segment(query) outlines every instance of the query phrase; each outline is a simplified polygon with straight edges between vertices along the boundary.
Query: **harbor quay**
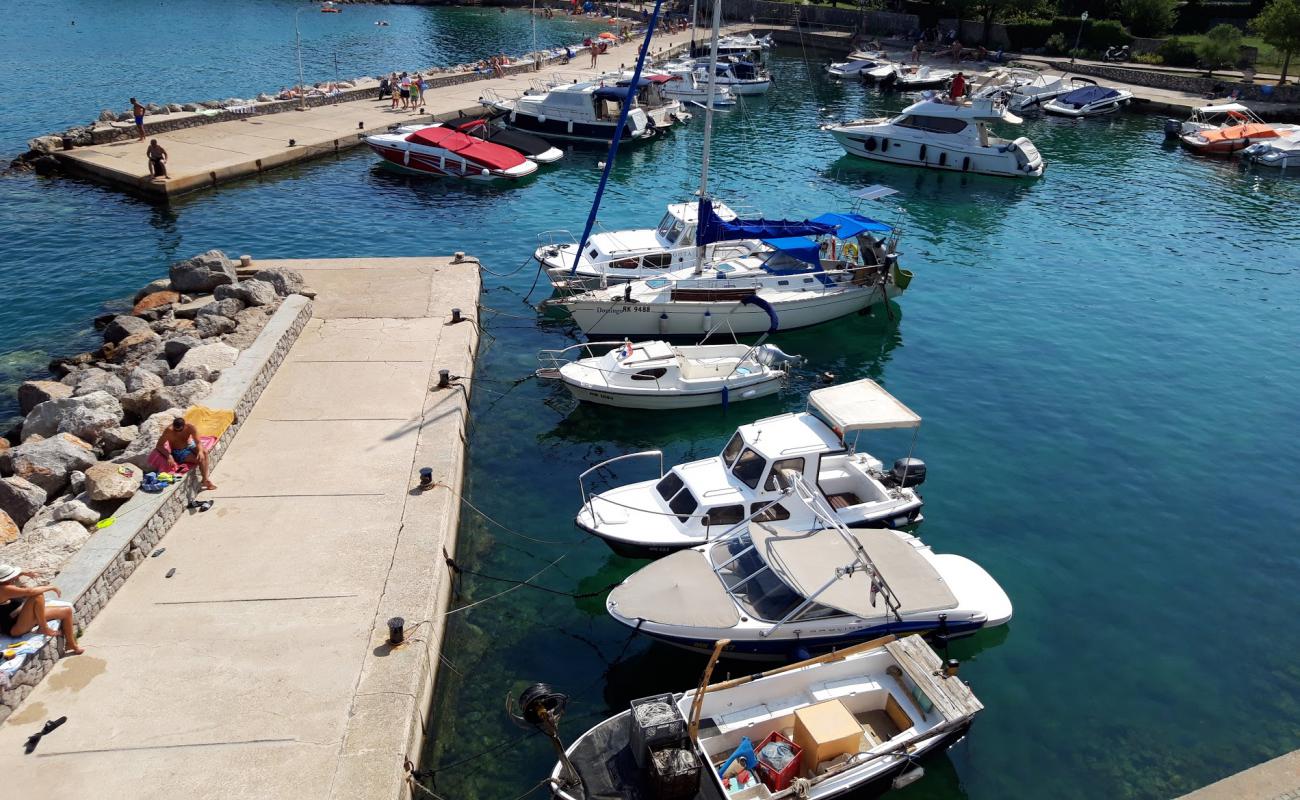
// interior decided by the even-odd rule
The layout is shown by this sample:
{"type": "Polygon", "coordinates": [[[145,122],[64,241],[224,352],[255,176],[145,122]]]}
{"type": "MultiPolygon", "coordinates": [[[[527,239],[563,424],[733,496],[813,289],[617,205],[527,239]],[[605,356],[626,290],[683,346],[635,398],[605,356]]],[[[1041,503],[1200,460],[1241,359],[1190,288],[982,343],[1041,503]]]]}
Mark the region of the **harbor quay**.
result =
{"type": "MultiPolygon", "coordinates": [[[[259,269],[289,269],[304,276],[314,300],[294,294],[278,310],[291,324],[267,323],[281,360],[252,406],[240,412],[238,434],[225,442],[209,510],[189,509],[139,555],[128,580],[114,581],[84,633],[87,655],[60,660],[0,729],[4,767],[40,797],[220,798],[241,797],[311,798],[400,797],[406,790],[406,761],[419,761],[451,584],[440,554],[455,551],[467,411],[477,344],[478,264],[474,259],[425,257],[258,261],[259,269]],[[46,719],[61,716],[68,722],[32,756],[23,755],[23,743],[46,719]],[[395,645],[390,620],[403,619],[395,645]]],[[[97,538],[54,581],[82,606],[71,582],[91,568],[88,562],[113,560],[97,538]]]]}

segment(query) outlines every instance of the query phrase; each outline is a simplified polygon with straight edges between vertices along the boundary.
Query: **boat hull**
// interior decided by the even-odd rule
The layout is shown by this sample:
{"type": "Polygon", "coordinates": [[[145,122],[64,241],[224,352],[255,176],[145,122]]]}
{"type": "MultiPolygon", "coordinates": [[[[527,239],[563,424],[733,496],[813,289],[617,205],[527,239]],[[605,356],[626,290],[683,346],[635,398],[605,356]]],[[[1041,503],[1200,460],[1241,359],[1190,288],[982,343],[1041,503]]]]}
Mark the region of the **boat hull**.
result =
{"type": "Polygon", "coordinates": [[[441,177],[451,177],[478,182],[509,181],[519,180],[534,173],[538,167],[535,162],[525,161],[527,168],[507,171],[484,168],[450,154],[445,156],[388,146],[368,139],[366,145],[383,158],[386,165],[408,174],[441,177]]]}
{"type": "MultiPolygon", "coordinates": [[[[629,391],[606,387],[589,387],[565,381],[565,386],[573,397],[582,402],[633,409],[652,410],[670,410],[721,405],[723,401],[723,389],[719,388],[700,391],[681,391],[655,394],[648,392],[629,391]]],[[[784,376],[770,376],[751,382],[726,387],[728,404],[775,394],[781,387],[784,376]]]]}
{"type": "Polygon", "coordinates": [[[941,170],[1017,178],[1040,177],[1046,167],[1035,151],[1036,160],[1030,160],[1025,169],[1013,150],[994,147],[983,148],[958,145],[943,147],[899,139],[896,135],[882,135],[866,130],[858,131],[832,127],[830,131],[846,152],[851,156],[879,162],[941,170]]]}
{"type": "MultiPolygon", "coordinates": [[[[559,139],[574,141],[609,143],[612,139],[618,125],[614,122],[604,123],[574,122],[561,119],[545,118],[512,111],[504,120],[509,127],[539,136],[547,140],[559,139]]],[[[629,125],[623,132],[622,143],[645,141],[653,137],[655,128],[647,128],[634,132],[629,125]]]]}
{"type": "MultiPolygon", "coordinates": [[[[730,636],[731,643],[727,652],[729,658],[753,661],[796,661],[854,645],[890,634],[901,636],[913,633],[928,637],[938,631],[937,620],[925,619],[874,625],[856,629],[850,633],[821,637],[798,637],[774,635],[770,637],[740,638],[730,636]]],[[[639,632],[656,640],[698,654],[711,654],[717,638],[708,637],[699,639],[682,636],[677,636],[643,626],[639,632]]],[[[949,639],[972,635],[986,625],[981,622],[949,622],[944,635],[949,639]]]]}

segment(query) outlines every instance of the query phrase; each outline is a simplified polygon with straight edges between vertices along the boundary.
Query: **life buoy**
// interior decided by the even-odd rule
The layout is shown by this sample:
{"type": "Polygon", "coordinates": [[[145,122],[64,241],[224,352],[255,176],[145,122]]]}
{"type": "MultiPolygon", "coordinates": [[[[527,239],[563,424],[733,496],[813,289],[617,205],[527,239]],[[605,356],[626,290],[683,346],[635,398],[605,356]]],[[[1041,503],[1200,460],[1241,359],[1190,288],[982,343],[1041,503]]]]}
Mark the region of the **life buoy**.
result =
{"type": "Polygon", "coordinates": [[[869,152],[873,152],[877,149],[877,144],[875,139],[871,137],[865,138],[864,145],[865,149],[869,152]]]}
{"type": "Polygon", "coordinates": [[[852,262],[856,262],[860,253],[858,246],[853,242],[849,242],[844,245],[842,252],[843,258],[847,261],[852,262]]]}

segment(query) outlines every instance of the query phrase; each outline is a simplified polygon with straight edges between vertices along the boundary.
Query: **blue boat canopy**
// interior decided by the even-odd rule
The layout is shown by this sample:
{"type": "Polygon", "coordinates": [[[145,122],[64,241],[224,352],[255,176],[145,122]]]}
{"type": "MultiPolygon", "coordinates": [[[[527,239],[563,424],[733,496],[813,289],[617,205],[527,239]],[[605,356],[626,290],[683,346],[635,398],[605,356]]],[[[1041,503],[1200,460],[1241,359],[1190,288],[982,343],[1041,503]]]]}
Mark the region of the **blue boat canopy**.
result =
{"type": "Polygon", "coordinates": [[[604,99],[622,101],[628,96],[629,88],[622,86],[603,86],[595,89],[592,93],[594,97],[604,99]]]}
{"type": "MultiPolygon", "coordinates": [[[[642,77],[638,80],[637,87],[639,89],[654,83],[655,82],[645,77],[642,77]]],[[[624,79],[617,82],[617,87],[628,87],[631,83],[631,79],[624,79]]]]}
{"type": "Polygon", "coordinates": [[[763,243],[782,253],[820,269],[819,246],[817,242],[804,237],[763,238],[763,243]]]}
{"type": "Polygon", "coordinates": [[[1119,94],[1115,89],[1101,86],[1090,86],[1068,92],[1060,97],[1060,102],[1077,108],[1109,98],[1119,94]]]}
{"type": "Polygon", "coordinates": [[[696,243],[701,246],[716,242],[756,238],[761,239],[777,239],[834,233],[836,229],[833,225],[806,220],[801,221],[757,219],[737,219],[724,222],[714,211],[712,201],[707,198],[701,198],[698,205],[697,217],[698,221],[696,243]]]}
{"type": "Polygon", "coordinates": [[[835,236],[840,239],[849,239],[864,232],[877,233],[891,233],[891,226],[855,213],[841,212],[829,212],[816,217],[811,221],[836,226],[835,236]]]}

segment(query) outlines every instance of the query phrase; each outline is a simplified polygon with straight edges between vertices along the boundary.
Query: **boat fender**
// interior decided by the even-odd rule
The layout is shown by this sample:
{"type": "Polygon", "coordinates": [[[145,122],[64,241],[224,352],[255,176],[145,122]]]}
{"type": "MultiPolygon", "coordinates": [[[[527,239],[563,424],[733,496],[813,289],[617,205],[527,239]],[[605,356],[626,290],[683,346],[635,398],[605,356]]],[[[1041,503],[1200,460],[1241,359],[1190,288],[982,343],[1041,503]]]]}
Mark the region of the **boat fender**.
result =
{"type": "Polygon", "coordinates": [[[517,112],[513,110],[510,112],[509,119],[512,124],[517,120],[517,112]]]}
{"type": "Polygon", "coordinates": [[[810,652],[804,647],[801,645],[796,647],[793,653],[793,660],[798,661],[804,661],[810,659],[812,656],[810,652]]]}
{"type": "Polygon", "coordinates": [[[660,335],[665,335],[668,328],[669,317],[666,312],[659,315],[658,324],[660,335]]]}
{"type": "Polygon", "coordinates": [[[947,152],[941,152],[939,156],[938,163],[939,166],[946,166],[947,160],[947,152]]]}
{"type": "Polygon", "coordinates": [[[729,388],[724,384],[721,390],[721,406],[724,413],[727,411],[729,403],[729,388]]]}
{"type": "Polygon", "coordinates": [[[963,171],[969,171],[970,165],[970,156],[963,157],[962,168],[963,171]]]}
{"type": "Polygon", "coordinates": [[[922,144],[919,149],[918,160],[922,162],[926,162],[927,148],[926,144],[922,144]]]}
{"type": "Polygon", "coordinates": [[[537,118],[539,123],[544,123],[547,121],[547,117],[544,115],[539,115],[537,118]]]}
{"type": "Polygon", "coordinates": [[[865,149],[869,152],[873,152],[876,150],[877,146],[876,140],[872,137],[867,137],[864,141],[864,145],[865,149]]]}
{"type": "Polygon", "coordinates": [[[889,142],[888,138],[881,138],[880,148],[882,152],[888,150],[889,142]]]}
{"type": "Polygon", "coordinates": [[[706,310],[702,319],[703,332],[708,333],[711,329],[711,311],[706,310]]]}
{"type": "Polygon", "coordinates": [[[570,121],[567,124],[567,133],[572,134],[573,132],[573,123],[574,122],[570,121]]]}

